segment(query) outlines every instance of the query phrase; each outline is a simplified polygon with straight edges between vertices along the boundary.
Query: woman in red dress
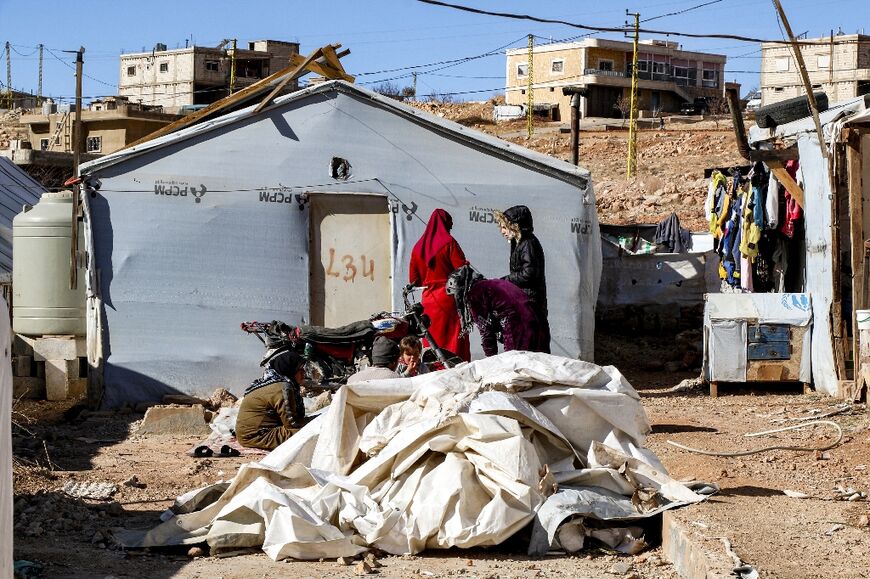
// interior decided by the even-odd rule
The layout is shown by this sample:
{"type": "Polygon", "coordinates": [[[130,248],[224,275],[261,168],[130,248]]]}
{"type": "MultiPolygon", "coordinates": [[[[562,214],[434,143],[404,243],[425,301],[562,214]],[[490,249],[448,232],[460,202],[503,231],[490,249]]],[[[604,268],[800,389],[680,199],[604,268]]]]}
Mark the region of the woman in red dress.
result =
{"type": "Polygon", "coordinates": [[[431,215],[425,231],[413,249],[410,262],[410,283],[416,286],[426,286],[421,301],[425,312],[431,320],[429,331],[439,347],[449,350],[466,361],[470,361],[470,344],[467,336],[460,337],[460,323],[454,298],[446,294],[445,285],[449,274],[458,268],[468,263],[460,246],[450,233],[453,224],[452,217],[444,209],[436,209],[431,215]]]}

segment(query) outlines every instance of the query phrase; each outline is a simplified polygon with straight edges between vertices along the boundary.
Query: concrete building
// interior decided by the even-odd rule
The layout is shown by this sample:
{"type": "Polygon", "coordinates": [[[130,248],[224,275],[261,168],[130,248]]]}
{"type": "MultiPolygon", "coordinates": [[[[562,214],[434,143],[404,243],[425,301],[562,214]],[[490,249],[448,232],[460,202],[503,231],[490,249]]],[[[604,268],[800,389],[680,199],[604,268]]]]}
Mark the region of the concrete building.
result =
{"type": "MultiPolygon", "coordinates": [[[[535,47],[533,51],[532,74],[534,104],[557,104],[561,120],[570,118],[570,98],[561,94],[564,86],[586,86],[590,89],[588,97],[580,100],[582,116],[613,117],[621,116],[615,102],[621,97],[630,98],[633,46],[631,42],[588,38],[577,42],[547,44],[535,47]]],[[[681,50],[678,43],[650,39],[641,41],[638,57],[639,107],[643,111],[677,112],[682,104],[699,96],[718,96],[722,94],[726,56],[681,50]]],[[[526,103],[529,78],[527,49],[515,49],[506,51],[506,103],[518,105],[526,103]]]]}
{"type": "MultiPolygon", "coordinates": [[[[158,44],[152,51],[120,55],[119,93],[134,102],[162,106],[169,112],[178,112],[185,106],[210,104],[228,95],[234,60],[235,64],[234,90],[243,88],[288,66],[290,56],[299,52],[299,43],[268,40],[248,42],[248,49],[234,49],[226,40],[218,47],[203,47],[195,46],[181,49],[167,50],[165,44],[158,44]]],[[[288,92],[297,89],[294,81],[287,86],[288,92]]]]}
{"type": "MultiPolygon", "coordinates": [[[[801,45],[801,51],[813,90],[826,92],[829,102],[839,102],[870,93],[870,36],[858,34],[823,37],[805,41],[815,43],[801,45]]],[[[762,43],[761,81],[762,105],[766,105],[802,95],[806,92],[790,46],[782,43],[762,43]]]]}
{"type": "MultiPolygon", "coordinates": [[[[164,113],[162,108],[135,103],[130,103],[125,97],[110,97],[93,101],[87,110],[83,110],[81,115],[84,143],[83,152],[89,154],[102,155],[114,152],[179,118],[178,115],[164,113]]],[[[38,113],[21,115],[20,122],[28,127],[28,139],[32,150],[66,153],[72,153],[74,148],[72,133],[75,114],[71,106],[67,105],[54,112],[50,107],[38,113]]]]}

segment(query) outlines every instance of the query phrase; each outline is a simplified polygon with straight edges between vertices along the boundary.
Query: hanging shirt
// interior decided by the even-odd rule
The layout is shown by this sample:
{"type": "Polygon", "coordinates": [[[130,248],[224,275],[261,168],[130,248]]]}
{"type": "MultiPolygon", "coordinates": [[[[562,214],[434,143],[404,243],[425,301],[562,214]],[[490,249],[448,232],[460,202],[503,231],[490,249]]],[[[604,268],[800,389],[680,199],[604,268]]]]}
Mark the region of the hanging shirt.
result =
{"type": "Polygon", "coordinates": [[[774,229],[778,226],[779,220],[779,203],[780,185],[772,172],[770,172],[767,192],[765,200],[764,209],[765,222],[764,229],[774,229]]]}

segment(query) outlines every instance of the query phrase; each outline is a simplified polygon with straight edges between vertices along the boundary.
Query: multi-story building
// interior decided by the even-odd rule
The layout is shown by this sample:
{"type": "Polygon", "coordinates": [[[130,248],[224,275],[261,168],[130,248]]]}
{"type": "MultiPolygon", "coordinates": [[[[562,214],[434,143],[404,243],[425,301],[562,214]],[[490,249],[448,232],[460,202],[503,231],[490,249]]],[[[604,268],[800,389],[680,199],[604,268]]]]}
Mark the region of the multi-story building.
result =
{"type": "MultiPolygon", "coordinates": [[[[813,90],[827,93],[829,102],[836,102],[870,93],[870,36],[854,34],[850,35],[837,35],[802,41],[810,44],[802,44],[800,49],[813,90]]],[[[762,106],[806,94],[805,88],[790,45],[781,43],[762,43],[761,78],[762,106]]]]}
{"type": "MultiPolygon", "coordinates": [[[[540,45],[533,48],[532,72],[533,98],[536,104],[558,104],[560,119],[570,118],[570,97],[562,95],[562,88],[568,86],[584,86],[588,88],[588,96],[580,101],[582,116],[617,117],[621,115],[617,101],[630,98],[632,75],[633,46],[631,42],[588,38],[581,41],[540,45]]],[[[721,96],[724,85],[724,68],[726,57],[721,55],[681,50],[679,43],[657,40],[641,40],[638,54],[638,106],[643,111],[678,112],[682,104],[701,96],[721,96]]],[[[506,91],[506,103],[520,105],[527,103],[529,78],[528,48],[507,50],[506,91]]]]}
{"type": "MultiPolygon", "coordinates": [[[[239,90],[289,66],[290,56],[299,52],[299,43],[268,40],[248,42],[248,49],[233,48],[231,43],[225,41],[218,47],[204,47],[196,46],[171,50],[167,50],[165,44],[159,44],[150,52],[123,54],[120,59],[119,95],[128,97],[132,102],[162,106],[167,112],[178,112],[184,107],[210,104],[228,95],[232,76],[235,90],[239,90]]],[[[291,91],[297,88],[295,81],[288,84],[286,90],[291,91]]]]}
{"type": "MultiPolygon", "coordinates": [[[[163,113],[162,108],[134,103],[130,103],[125,97],[109,97],[91,102],[87,110],[82,109],[83,154],[103,155],[116,151],[158,129],[178,119],[179,115],[163,113]]],[[[74,109],[67,105],[56,111],[46,107],[39,113],[21,115],[20,122],[28,127],[28,139],[33,150],[63,153],[72,153],[74,149],[73,134],[74,109]]]]}

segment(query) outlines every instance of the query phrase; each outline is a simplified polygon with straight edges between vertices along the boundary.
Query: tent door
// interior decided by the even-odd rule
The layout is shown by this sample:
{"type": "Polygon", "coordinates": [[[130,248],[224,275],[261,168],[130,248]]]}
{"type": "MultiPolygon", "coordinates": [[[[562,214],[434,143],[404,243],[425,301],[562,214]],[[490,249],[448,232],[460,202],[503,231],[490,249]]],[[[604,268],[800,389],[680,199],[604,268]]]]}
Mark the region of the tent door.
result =
{"type": "Polygon", "coordinates": [[[373,314],[391,309],[392,269],[391,256],[391,230],[386,197],[369,195],[316,193],[310,195],[310,316],[312,324],[333,327],[368,318],[373,314]]]}

